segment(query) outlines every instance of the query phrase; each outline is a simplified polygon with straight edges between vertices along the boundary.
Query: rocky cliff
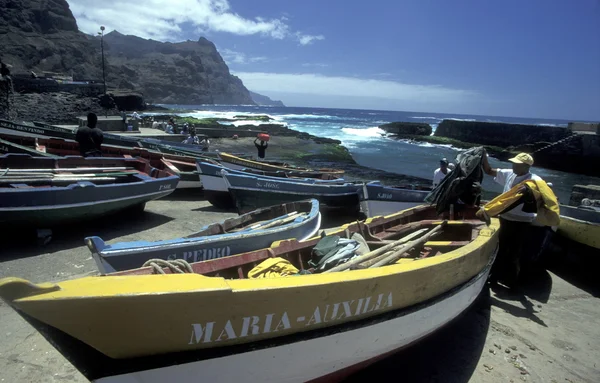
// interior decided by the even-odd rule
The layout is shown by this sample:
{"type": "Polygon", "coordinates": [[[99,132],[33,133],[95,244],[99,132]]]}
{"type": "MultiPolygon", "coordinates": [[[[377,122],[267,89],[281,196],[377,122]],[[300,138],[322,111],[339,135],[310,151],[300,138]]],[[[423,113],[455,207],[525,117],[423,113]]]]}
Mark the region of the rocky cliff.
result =
{"type": "Polygon", "coordinates": [[[197,41],[189,41],[177,43],[164,43],[123,34],[114,31],[104,36],[106,59],[110,65],[107,71],[107,80],[111,86],[121,89],[135,89],[142,92],[147,102],[156,103],[185,104],[254,104],[252,98],[240,79],[230,74],[228,68],[213,43],[202,37],[197,41]]]}
{"type": "MultiPolygon", "coordinates": [[[[164,43],[121,34],[115,31],[104,36],[107,82],[109,87],[121,90],[135,90],[141,92],[149,102],[191,104],[209,103],[226,104],[255,104],[240,79],[230,74],[227,66],[213,44],[204,38],[178,43],[164,43]]],[[[66,0],[0,0],[0,58],[12,66],[13,73],[34,71],[39,74],[46,72],[52,72],[71,75],[77,80],[102,79],[102,74],[100,38],[96,36],[89,36],[79,31],[66,0]]]]}
{"type": "Polygon", "coordinates": [[[282,101],[277,100],[273,100],[266,96],[250,91],[249,93],[253,100],[257,105],[266,106],[270,106],[285,107],[285,106],[282,101]]]}

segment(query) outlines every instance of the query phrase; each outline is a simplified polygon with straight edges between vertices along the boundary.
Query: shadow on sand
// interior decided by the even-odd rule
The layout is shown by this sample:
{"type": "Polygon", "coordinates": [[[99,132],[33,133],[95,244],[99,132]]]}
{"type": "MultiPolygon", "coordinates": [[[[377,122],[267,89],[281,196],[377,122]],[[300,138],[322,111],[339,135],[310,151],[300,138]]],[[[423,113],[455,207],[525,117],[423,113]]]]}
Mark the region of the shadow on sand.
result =
{"type": "Polygon", "coordinates": [[[51,240],[45,245],[39,243],[35,229],[7,231],[0,233],[0,243],[2,243],[2,250],[0,254],[0,262],[70,249],[83,246],[85,237],[92,236],[99,236],[105,241],[152,228],[167,223],[175,218],[147,211],[133,213],[121,212],[103,217],[90,221],[71,224],[53,228],[51,240]]]}
{"type": "Polygon", "coordinates": [[[544,327],[548,327],[544,321],[537,316],[536,303],[532,302],[547,303],[549,299],[552,288],[552,279],[549,273],[544,269],[535,269],[524,275],[518,289],[511,290],[499,284],[492,287],[495,296],[490,297],[491,304],[499,308],[516,317],[523,318],[527,318],[544,327]]]}
{"type": "Polygon", "coordinates": [[[598,270],[600,270],[600,250],[574,242],[561,236],[557,235],[553,239],[548,256],[545,263],[548,270],[578,288],[587,292],[595,297],[600,297],[600,278],[598,278],[598,270]]]}
{"type": "Polygon", "coordinates": [[[490,323],[490,300],[489,289],[485,288],[473,306],[451,323],[429,337],[365,369],[345,380],[348,383],[371,381],[392,382],[400,381],[413,383],[430,382],[468,382],[472,375],[482,354],[490,323]]]}
{"type": "Polygon", "coordinates": [[[203,189],[195,188],[191,188],[189,189],[177,189],[172,193],[168,195],[161,198],[161,200],[176,201],[201,201],[205,200],[203,189]]]}

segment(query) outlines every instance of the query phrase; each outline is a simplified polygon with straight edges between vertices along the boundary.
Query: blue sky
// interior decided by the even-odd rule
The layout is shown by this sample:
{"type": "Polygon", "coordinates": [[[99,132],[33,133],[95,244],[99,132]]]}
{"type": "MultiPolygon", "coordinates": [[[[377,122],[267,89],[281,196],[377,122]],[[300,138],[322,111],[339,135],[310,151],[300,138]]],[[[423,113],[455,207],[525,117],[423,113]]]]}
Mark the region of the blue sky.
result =
{"type": "Polygon", "coordinates": [[[564,119],[600,120],[600,0],[508,0],[498,1],[476,0],[376,0],[368,2],[352,0],[313,0],[291,1],[269,0],[150,0],[140,3],[131,3],[127,0],[68,0],[81,30],[94,33],[100,23],[123,33],[165,41],[195,40],[202,35],[214,42],[233,73],[241,78],[249,89],[281,100],[288,106],[339,107],[564,119]]]}

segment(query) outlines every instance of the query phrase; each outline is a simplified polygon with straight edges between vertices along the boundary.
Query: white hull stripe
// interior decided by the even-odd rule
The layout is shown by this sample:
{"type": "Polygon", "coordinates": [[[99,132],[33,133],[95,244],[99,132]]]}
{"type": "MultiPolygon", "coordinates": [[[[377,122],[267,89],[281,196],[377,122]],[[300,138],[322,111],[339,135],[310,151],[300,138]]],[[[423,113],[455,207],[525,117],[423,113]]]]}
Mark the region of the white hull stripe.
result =
{"type": "Polygon", "coordinates": [[[0,208],[0,212],[7,211],[19,211],[42,210],[55,210],[69,208],[77,208],[87,206],[128,200],[132,199],[145,198],[154,196],[159,197],[167,195],[173,192],[174,188],[166,190],[150,193],[139,195],[125,197],[107,200],[97,201],[92,201],[81,203],[70,204],[54,205],[39,206],[25,207],[16,207],[0,208]]]}
{"type": "Polygon", "coordinates": [[[288,194],[297,195],[305,195],[324,196],[328,196],[332,197],[339,196],[343,196],[358,195],[358,192],[329,193],[324,193],[308,191],[304,192],[282,191],[281,190],[269,189],[254,188],[244,187],[230,187],[230,190],[237,191],[237,190],[244,191],[256,191],[268,193],[288,194]]]}

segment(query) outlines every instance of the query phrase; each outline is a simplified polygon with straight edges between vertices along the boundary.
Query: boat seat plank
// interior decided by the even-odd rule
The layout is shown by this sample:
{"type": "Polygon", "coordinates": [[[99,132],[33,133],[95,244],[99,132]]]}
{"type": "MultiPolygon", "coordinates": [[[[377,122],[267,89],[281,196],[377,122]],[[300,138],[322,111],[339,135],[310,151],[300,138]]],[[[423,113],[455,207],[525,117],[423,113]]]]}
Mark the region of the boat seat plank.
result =
{"type": "Polygon", "coordinates": [[[28,184],[20,183],[18,184],[9,184],[10,187],[17,188],[32,188],[34,187],[28,184]]]}

